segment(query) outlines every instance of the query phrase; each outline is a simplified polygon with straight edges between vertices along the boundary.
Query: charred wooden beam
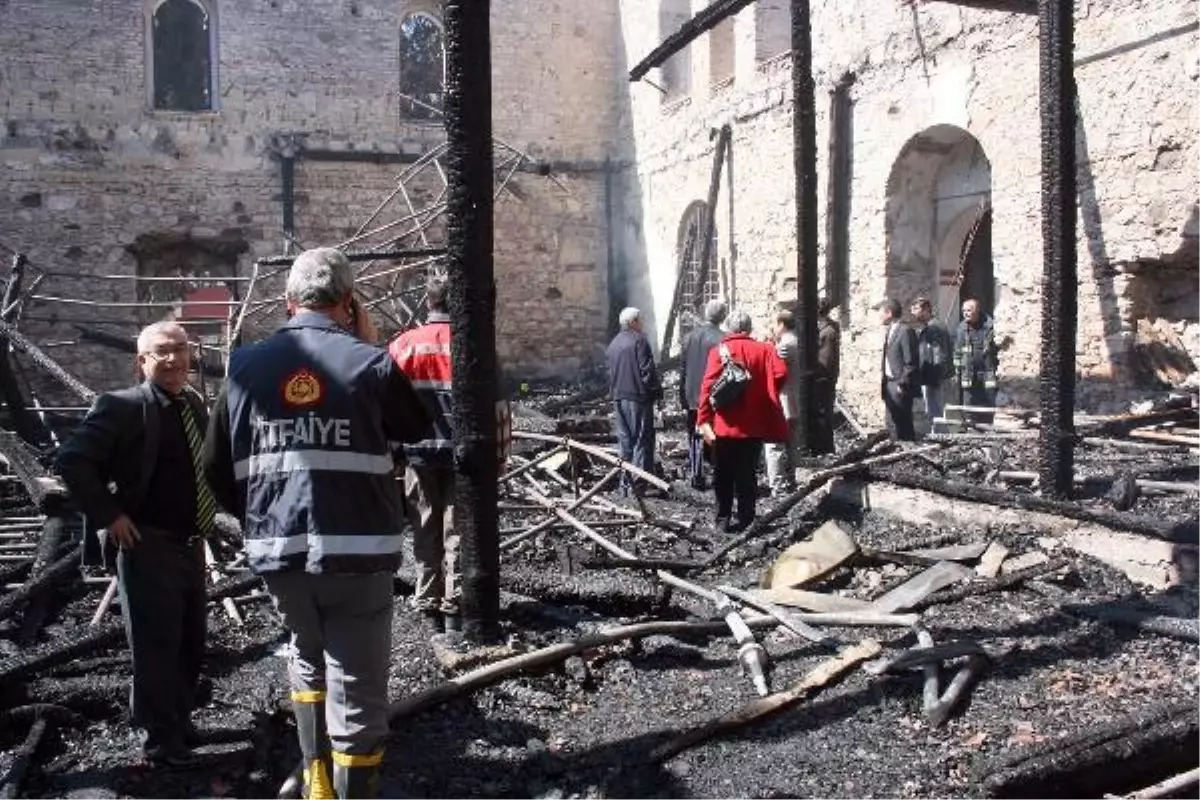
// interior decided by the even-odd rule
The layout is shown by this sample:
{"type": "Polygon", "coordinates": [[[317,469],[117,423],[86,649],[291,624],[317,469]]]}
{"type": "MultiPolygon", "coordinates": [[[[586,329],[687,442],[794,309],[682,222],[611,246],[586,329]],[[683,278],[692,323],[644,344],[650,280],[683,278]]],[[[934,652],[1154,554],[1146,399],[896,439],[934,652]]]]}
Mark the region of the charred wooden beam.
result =
{"type": "MultiPolygon", "coordinates": [[[[80,341],[89,341],[129,354],[136,354],[137,350],[136,338],[116,334],[89,326],[76,323],[75,327],[79,334],[80,341]]],[[[206,377],[222,379],[226,376],[224,367],[217,367],[210,364],[201,364],[200,368],[206,377]]]]}
{"type": "Polygon", "coordinates": [[[1032,15],[1038,13],[1038,0],[922,0],[922,2],[941,2],[947,4],[982,10],[1025,14],[1032,15]]]}
{"type": "Polygon", "coordinates": [[[124,634],[124,628],[121,623],[115,622],[98,629],[85,629],[85,634],[74,637],[62,637],[44,647],[23,652],[18,655],[0,662],[0,685],[22,679],[47,667],[73,660],[84,654],[103,647],[107,647],[119,641],[124,634]]]}
{"type": "Polygon", "coordinates": [[[1052,514],[1182,544],[1198,543],[1196,519],[1174,521],[1127,513],[1103,510],[1014,491],[996,489],[973,484],[894,470],[890,471],[871,471],[871,480],[883,480],[903,487],[923,490],[954,498],[1004,507],[1052,514]]]}
{"type": "Polygon", "coordinates": [[[57,583],[70,575],[72,571],[78,567],[80,556],[78,547],[38,574],[31,575],[30,579],[20,588],[0,597],[0,620],[8,618],[36,597],[54,587],[57,583]]]}
{"type": "Polygon", "coordinates": [[[815,403],[815,383],[818,343],[817,329],[818,247],[815,97],[815,84],[812,67],[811,17],[809,0],[791,0],[791,65],[792,69],[795,208],[797,247],[797,276],[796,331],[798,342],[799,379],[797,383],[798,407],[798,439],[805,454],[815,452],[817,426],[821,423],[815,403]]]}
{"type": "Polygon", "coordinates": [[[1070,614],[1098,620],[1108,623],[1133,627],[1143,631],[1181,640],[1195,642],[1200,641],[1200,624],[1196,619],[1166,616],[1151,610],[1141,609],[1118,603],[1104,603],[1093,605],[1067,604],[1062,606],[1062,610],[1070,614]]]}
{"type": "MultiPolygon", "coordinates": [[[[348,251],[343,253],[351,263],[381,260],[396,260],[426,258],[447,255],[447,249],[439,247],[424,247],[390,250],[348,251]]],[[[291,265],[297,256],[293,255],[283,255],[259,259],[256,263],[264,267],[287,267],[291,265]]]]}
{"type": "Polygon", "coordinates": [[[484,641],[497,635],[499,612],[499,547],[497,503],[497,437],[495,407],[500,392],[497,378],[493,260],[493,167],[489,0],[446,0],[444,7],[446,54],[445,128],[447,139],[447,225],[448,303],[452,324],[451,356],[456,476],[455,526],[460,535],[463,630],[468,637],[484,641]]]}
{"type": "Polygon", "coordinates": [[[968,597],[991,593],[1015,587],[1028,580],[1057,571],[1070,565],[1070,560],[1060,557],[1028,568],[995,578],[980,580],[960,588],[938,592],[912,605],[911,610],[919,612],[936,605],[959,601],[968,597]]]}
{"type": "MultiPolygon", "coordinates": [[[[43,533],[40,539],[28,582],[37,581],[50,567],[52,561],[58,553],[66,535],[66,520],[58,514],[47,517],[43,525],[43,533]]],[[[19,643],[25,645],[34,640],[40,630],[49,606],[49,593],[44,591],[38,593],[31,598],[22,621],[22,625],[18,638],[19,643]]],[[[74,550],[66,558],[78,557],[79,550],[74,550]]]]}
{"type": "Polygon", "coordinates": [[[0,798],[16,798],[21,796],[22,785],[49,725],[49,720],[45,718],[39,718],[34,720],[24,741],[17,749],[13,751],[11,765],[3,781],[0,785],[0,798]]]}
{"type": "Polygon", "coordinates": [[[629,71],[629,80],[633,82],[641,79],[652,69],[661,65],[701,35],[750,4],[753,0],[716,0],[685,23],[675,32],[669,35],[640,62],[629,71]]]}
{"type": "Polygon", "coordinates": [[[1043,489],[1061,497],[1070,497],[1073,488],[1075,371],[1076,335],[1078,307],[1076,218],[1075,95],[1073,68],[1074,36],[1074,4],[1072,0],[1038,0],[1039,20],[1039,95],[1040,105],[1043,256],[1041,354],[1039,379],[1041,424],[1038,440],[1039,472],[1043,489]]]}
{"type": "MultiPolygon", "coordinates": [[[[28,409],[24,395],[19,386],[10,360],[8,336],[0,336],[0,395],[7,406],[14,430],[23,440],[39,448],[51,440],[49,431],[42,419],[28,409]]],[[[13,325],[20,307],[19,296],[27,260],[23,254],[18,253],[13,257],[9,277],[3,296],[0,300],[0,320],[13,325]]]]}
{"type": "Polygon", "coordinates": [[[1197,748],[1200,742],[1195,702],[1152,705],[1109,724],[1090,728],[1073,735],[1003,754],[999,759],[981,765],[974,775],[986,794],[993,797],[1101,797],[1107,793],[1137,788],[1164,775],[1175,773],[1195,765],[1197,748]]]}
{"type": "Polygon", "coordinates": [[[95,398],[97,393],[88,388],[82,383],[30,341],[14,327],[0,318],[0,337],[6,337],[14,347],[24,353],[39,367],[54,377],[81,399],[90,404],[95,398]]]}
{"type": "Polygon", "coordinates": [[[830,123],[828,149],[829,172],[827,179],[825,295],[838,305],[843,307],[848,295],[849,216],[852,178],[853,106],[850,90],[856,80],[855,72],[845,72],[830,91],[830,123]]]}

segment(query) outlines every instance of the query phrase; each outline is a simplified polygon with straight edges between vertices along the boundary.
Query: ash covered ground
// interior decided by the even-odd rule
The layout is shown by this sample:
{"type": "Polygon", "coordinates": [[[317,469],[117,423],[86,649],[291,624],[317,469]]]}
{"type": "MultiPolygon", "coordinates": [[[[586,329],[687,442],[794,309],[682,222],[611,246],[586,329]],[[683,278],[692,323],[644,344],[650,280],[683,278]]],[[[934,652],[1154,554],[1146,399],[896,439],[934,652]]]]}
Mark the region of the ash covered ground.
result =
{"type": "MultiPolygon", "coordinates": [[[[589,650],[547,669],[520,675],[396,722],[387,753],[381,796],[440,797],[791,797],[979,796],[1005,793],[992,780],[1013,758],[1108,727],[1139,729],[1130,719],[1193,710],[1179,740],[1196,748],[1197,644],[1071,615],[1063,607],[1123,600],[1191,621],[1198,612],[1194,585],[1156,593],[1135,586],[1119,571],[1066,548],[1048,531],[981,519],[971,525],[930,527],[837,505],[817,495],[793,508],[786,518],[689,579],[708,586],[754,587],[781,550],[836,518],[863,549],[890,551],[1000,541],[1014,559],[1035,552],[1066,559],[1067,566],[1006,590],[932,606],[921,617],[936,642],[972,639],[996,658],[946,724],[932,728],[922,711],[922,672],[877,676],[856,668],[844,681],[769,719],[704,742],[664,762],[650,759],[651,750],[685,731],[755,700],[730,635],[658,636],[589,650]]],[[[59,704],[79,716],[53,725],[23,785],[26,796],[273,796],[299,759],[288,707],[282,631],[268,602],[239,602],[245,625],[234,625],[216,602],[210,614],[209,695],[197,721],[213,733],[203,769],[157,773],[140,766],[138,741],[124,718],[130,664],[121,641],[23,679],[0,682],[0,713],[33,703],[59,704]]],[[[503,552],[502,621],[505,643],[522,652],[621,624],[662,619],[714,618],[712,606],[678,591],[667,591],[645,570],[592,568],[606,553],[570,530],[555,528],[532,537],[503,552]]],[[[629,513],[584,508],[578,515],[587,522],[629,519],[628,525],[600,530],[639,557],[699,562],[732,537],[711,527],[711,496],[675,484],[673,497],[645,500],[650,516],[668,521],[663,527],[635,519],[636,503],[607,492],[600,497],[629,513]]],[[[394,628],[392,696],[402,699],[441,684],[448,674],[406,603],[412,580],[411,559],[397,579],[398,602],[394,628]]],[[[890,468],[996,486],[996,469],[1034,469],[1031,442],[959,446],[890,468]]],[[[19,616],[0,623],[0,665],[84,631],[104,587],[78,584],[59,592],[37,643],[18,646],[19,616]]],[[[871,601],[924,568],[858,556],[807,589],[871,601]]],[[[782,691],[833,656],[832,651],[778,629],[757,634],[771,657],[771,687],[782,691]]],[[[1080,469],[1111,475],[1118,467],[1164,480],[1195,480],[1195,460],[1080,449],[1080,469]]],[[[902,628],[827,628],[846,644],[874,637],[888,654],[915,646],[913,631],[902,628]]],[[[1145,495],[1133,511],[1150,519],[1187,519],[1196,512],[1194,496],[1145,495]]],[[[1108,791],[1125,792],[1171,774],[1165,764],[1153,775],[1121,766],[1103,780],[1108,791]]],[[[8,770],[29,726],[13,717],[0,728],[0,773],[8,770]]],[[[659,440],[668,480],[682,474],[682,434],[668,431],[659,440]]],[[[545,518],[529,510],[505,510],[500,528],[511,532],[545,518]]],[[[577,464],[581,486],[590,486],[608,466],[585,458],[577,464]]],[[[547,491],[569,495],[550,475],[530,470],[547,491]]],[[[1087,491],[1081,505],[1106,508],[1104,491],[1087,491]]],[[[517,452],[529,457],[546,446],[522,442],[517,452]]],[[[514,488],[504,502],[524,506],[514,488]]],[[[530,410],[517,424],[541,418],[530,410]]],[[[959,662],[944,671],[943,686],[959,662]]]]}

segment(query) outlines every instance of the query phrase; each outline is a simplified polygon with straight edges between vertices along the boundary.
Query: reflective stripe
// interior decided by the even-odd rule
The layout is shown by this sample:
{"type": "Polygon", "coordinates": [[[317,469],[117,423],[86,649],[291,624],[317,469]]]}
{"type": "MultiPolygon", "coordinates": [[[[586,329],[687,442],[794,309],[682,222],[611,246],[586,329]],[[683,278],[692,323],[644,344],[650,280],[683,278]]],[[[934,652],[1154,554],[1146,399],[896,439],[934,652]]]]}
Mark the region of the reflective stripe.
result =
{"type": "Polygon", "coordinates": [[[316,703],[323,702],[327,696],[325,690],[300,690],[302,691],[293,690],[291,693],[291,701],[299,703],[316,703]]]}
{"type": "Polygon", "coordinates": [[[379,751],[369,754],[351,754],[334,751],[332,754],[333,760],[337,765],[351,767],[375,767],[381,765],[383,758],[383,752],[379,751]]]}
{"type": "Polygon", "coordinates": [[[452,386],[451,381],[446,381],[427,379],[414,379],[409,381],[415,390],[423,390],[421,389],[440,391],[450,391],[452,386]]]}
{"type": "Polygon", "coordinates": [[[323,536],[318,534],[302,534],[285,537],[253,538],[245,539],[245,550],[250,561],[278,560],[286,556],[308,553],[311,558],[319,559],[328,555],[388,555],[400,552],[402,537],[399,532],[391,534],[361,535],[347,535],[335,534],[323,536]]]}
{"type": "Polygon", "coordinates": [[[235,462],[234,467],[235,478],[241,480],[253,475],[277,474],[299,471],[326,471],[375,474],[388,474],[394,469],[391,455],[379,455],[345,451],[298,450],[272,453],[263,453],[235,462]]]}

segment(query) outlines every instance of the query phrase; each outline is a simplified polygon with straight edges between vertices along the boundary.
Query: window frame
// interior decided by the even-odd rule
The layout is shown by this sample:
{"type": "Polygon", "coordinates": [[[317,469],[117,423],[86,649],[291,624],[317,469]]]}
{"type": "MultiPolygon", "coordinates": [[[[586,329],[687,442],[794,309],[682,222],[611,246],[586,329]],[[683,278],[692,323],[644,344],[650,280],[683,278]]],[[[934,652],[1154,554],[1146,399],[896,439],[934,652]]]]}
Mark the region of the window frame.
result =
{"type": "Polygon", "coordinates": [[[147,111],[152,114],[175,114],[194,115],[215,114],[220,112],[219,69],[219,19],[216,0],[184,0],[201,8],[208,18],[209,80],[209,108],[195,110],[160,108],[155,105],[155,96],[154,17],[159,8],[170,0],[143,0],[144,36],[144,70],[145,102],[147,111]]]}
{"type": "Polygon", "coordinates": [[[397,29],[396,51],[397,55],[397,111],[400,124],[407,125],[441,126],[443,121],[446,87],[446,31],[444,21],[437,11],[422,4],[414,4],[413,7],[404,9],[399,18],[397,29]],[[417,117],[404,110],[404,105],[411,102],[400,94],[405,87],[404,83],[405,61],[402,50],[402,29],[406,21],[414,17],[423,17],[431,22],[438,29],[441,39],[442,60],[441,79],[442,108],[437,113],[431,112],[431,117],[417,117]]]}

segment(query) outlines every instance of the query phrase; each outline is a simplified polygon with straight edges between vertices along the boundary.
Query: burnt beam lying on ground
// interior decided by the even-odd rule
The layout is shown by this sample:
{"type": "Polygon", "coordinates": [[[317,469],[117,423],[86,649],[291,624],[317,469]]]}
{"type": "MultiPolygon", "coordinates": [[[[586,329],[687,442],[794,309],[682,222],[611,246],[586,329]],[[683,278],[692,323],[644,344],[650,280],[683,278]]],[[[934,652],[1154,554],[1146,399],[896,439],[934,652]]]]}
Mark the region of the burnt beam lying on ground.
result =
{"type": "Polygon", "coordinates": [[[493,167],[489,0],[449,0],[444,4],[446,59],[445,128],[447,139],[447,230],[448,302],[452,328],[451,351],[454,407],[455,525],[460,537],[463,630],[468,637],[483,641],[497,634],[499,611],[499,546],[497,502],[497,430],[495,407],[499,395],[497,378],[493,257],[493,167]]]}
{"type": "Polygon", "coordinates": [[[1076,232],[1075,86],[1073,73],[1074,3],[1070,0],[1039,0],[1039,88],[1041,131],[1041,161],[1043,257],[1040,389],[1039,473],[1044,490],[1068,498],[1073,490],[1075,373],[1078,302],[1076,232]]]}
{"type": "Polygon", "coordinates": [[[1134,789],[1160,777],[1194,766],[1198,744],[1198,724],[1194,700],[1189,702],[1156,705],[1102,727],[1089,729],[1075,735],[1019,750],[980,768],[975,776],[989,797],[1099,797],[1125,788],[1134,789]]]}
{"type": "Polygon", "coordinates": [[[629,81],[637,81],[644,77],[650,70],[663,64],[673,55],[681,50],[704,33],[751,4],[755,0],[716,0],[680,26],[679,30],[669,35],[640,62],[629,71],[629,81]]]}

